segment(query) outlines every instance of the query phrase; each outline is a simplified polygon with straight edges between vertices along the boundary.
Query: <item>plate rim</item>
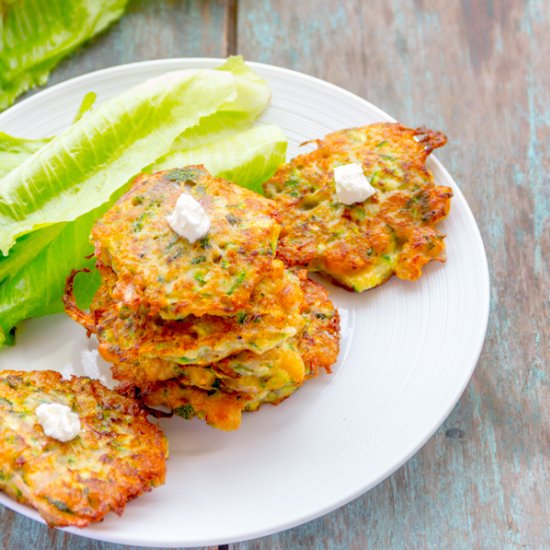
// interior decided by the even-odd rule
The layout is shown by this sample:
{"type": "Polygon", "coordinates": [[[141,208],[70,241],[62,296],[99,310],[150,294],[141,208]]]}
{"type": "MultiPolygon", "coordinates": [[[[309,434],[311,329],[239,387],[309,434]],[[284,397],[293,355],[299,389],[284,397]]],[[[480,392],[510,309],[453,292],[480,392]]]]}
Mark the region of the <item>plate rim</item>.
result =
{"type": "MultiPolygon", "coordinates": [[[[160,547],[170,547],[175,545],[196,546],[241,542],[281,532],[298,526],[319,518],[344,506],[363,495],[392,475],[415,455],[429,440],[449,416],[466,389],[478,364],[486,337],[490,311],[490,280],[489,267],[484,243],[477,223],[470,207],[457,183],[437,157],[433,153],[428,161],[439,169],[454,185],[453,191],[462,203],[468,222],[474,231],[475,242],[483,260],[481,268],[483,280],[478,281],[482,286],[483,299],[479,312],[482,321],[477,341],[471,348],[474,359],[464,372],[464,378],[461,385],[455,389],[453,398],[446,408],[444,413],[434,420],[425,434],[411,450],[382,474],[345,497],[319,508],[312,512],[302,514],[294,520],[250,531],[243,535],[220,539],[205,539],[192,541],[180,539],[153,543],[160,547]]],[[[182,63],[195,63],[215,66],[224,62],[227,58],[203,57],[176,57],[141,61],[116,65],[88,72],[58,83],[48,88],[43,89],[20,101],[0,114],[0,126],[7,115],[17,115],[35,102],[51,95],[55,96],[59,91],[90,79],[152,67],[182,63]]],[[[332,90],[361,102],[379,115],[382,120],[391,122],[396,121],[391,115],[362,97],[326,80],[295,70],[275,65],[245,60],[246,64],[255,69],[270,71],[296,79],[305,79],[319,87],[332,90]]],[[[106,532],[70,527],[59,530],[83,537],[103,542],[141,546],[149,546],[153,541],[143,541],[129,537],[111,536],[106,532]]],[[[33,520],[46,524],[37,511],[10,498],[0,491],[0,504],[33,520]]],[[[169,68],[167,72],[179,69],[169,68]]]]}

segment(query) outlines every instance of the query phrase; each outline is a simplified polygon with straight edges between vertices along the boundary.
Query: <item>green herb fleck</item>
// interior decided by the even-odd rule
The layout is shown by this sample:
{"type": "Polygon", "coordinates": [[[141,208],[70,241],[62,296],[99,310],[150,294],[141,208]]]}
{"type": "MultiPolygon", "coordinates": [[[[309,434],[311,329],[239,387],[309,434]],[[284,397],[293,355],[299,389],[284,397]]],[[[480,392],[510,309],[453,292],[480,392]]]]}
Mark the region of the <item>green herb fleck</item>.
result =
{"type": "Polygon", "coordinates": [[[179,407],[175,408],[173,412],[178,416],[179,416],[185,419],[192,419],[195,415],[195,411],[192,405],[190,404],[186,404],[186,405],[179,407]]]}
{"type": "Polygon", "coordinates": [[[194,265],[195,265],[206,262],[207,260],[206,256],[202,255],[196,257],[191,260],[191,264],[194,265]]]}
{"type": "Polygon", "coordinates": [[[204,249],[210,248],[210,241],[208,236],[206,236],[204,237],[198,241],[201,247],[204,249]]]}
{"type": "Polygon", "coordinates": [[[388,144],[389,143],[385,140],[380,142],[374,147],[378,148],[383,147],[383,146],[388,144]]]}
{"type": "Polygon", "coordinates": [[[239,312],[237,315],[237,319],[239,324],[243,324],[245,321],[247,317],[247,313],[245,312],[239,312]]]}
{"type": "Polygon", "coordinates": [[[357,220],[362,221],[364,220],[366,216],[366,213],[363,205],[353,209],[354,213],[354,214],[357,220]]]}
{"type": "Polygon", "coordinates": [[[149,214],[148,211],[145,211],[137,218],[133,224],[134,231],[137,232],[142,230],[145,221],[149,214]]]}
{"type": "Polygon", "coordinates": [[[231,296],[235,291],[243,282],[246,276],[246,271],[245,273],[244,271],[239,274],[237,278],[227,293],[227,295],[231,296]]]}
{"type": "Polygon", "coordinates": [[[74,513],[64,502],[46,497],[46,500],[55,507],[62,512],[70,514],[74,513]]]}
{"type": "Polygon", "coordinates": [[[205,274],[201,272],[196,272],[194,275],[194,279],[202,286],[204,286],[206,283],[206,279],[205,281],[204,276],[205,274]]]}
{"type": "Polygon", "coordinates": [[[220,390],[221,386],[221,381],[218,377],[213,383],[210,390],[208,390],[208,395],[211,396],[215,394],[220,390]]]}
{"type": "Polygon", "coordinates": [[[165,174],[164,173],[164,178],[170,181],[187,181],[192,180],[197,177],[198,173],[195,169],[188,168],[186,169],[175,169],[171,170],[165,174]]]}

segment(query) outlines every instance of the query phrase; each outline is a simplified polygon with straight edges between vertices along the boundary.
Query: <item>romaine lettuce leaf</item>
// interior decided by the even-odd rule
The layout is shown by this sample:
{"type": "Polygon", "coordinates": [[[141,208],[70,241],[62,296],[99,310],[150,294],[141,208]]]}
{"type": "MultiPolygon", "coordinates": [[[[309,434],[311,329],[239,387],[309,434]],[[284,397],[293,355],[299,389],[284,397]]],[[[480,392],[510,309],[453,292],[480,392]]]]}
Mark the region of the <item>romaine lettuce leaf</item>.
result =
{"type": "Polygon", "coordinates": [[[73,124],[77,122],[83,118],[93,107],[97,98],[96,92],[88,92],[83,98],[80,106],[73,120],[73,124]]]}
{"type": "MultiPolygon", "coordinates": [[[[32,139],[15,137],[0,131],[0,179],[13,170],[49,142],[53,138],[32,139]]],[[[90,92],[85,95],[73,121],[75,122],[79,120],[92,108],[96,98],[96,93],[90,92]]]]}
{"type": "Polygon", "coordinates": [[[17,243],[7,260],[13,257],[19,259],[24,255],[34,255],[31,262],[25,264],[13,275],[8,276],[0,285],[0,347],[4,344],[13,344],[14,327],[22,320],[63,311],[62,298],[66,279],[72,269],[91,268],[91,274],[80,277],[76,286],[77,295],[83,307],[87,307],[99,285],[99,275],[95,268],[95,259],[88,256],[94,252],[89,240],[89,235],[94,221],[106,211],[111,204],[110,202],[70,222],[63,222],[45,228],[49,241],[45,246],[36,238],[43,234],[39,231],[25,236],[33,239],[29,242],[24,240],[17,243]],[[22,251],[17,249],[22,245],[22,251]]]}
{"type": "Polygon", "coordinates": [[[287,141],[282,131],[278,126],[260,125],[217,141],[181,152],[172,152],[158,160],[150,170],[156,171],[186,166],[192,164],[202,164],[213,174],[263,194],[261,184],[268,179],[285,160],[287,141]]]}
{"type": "Polygon", "coordinates": [[[6,255],[17,238],[33,230],[60,222],[71,221],[106,202],[116,189],[125,183],[142,168],[152,163],[169,149],[175,138],[188,128],[197,124],[201,118],[214,113],[218,107],[236,99],[236,84],[231,73],[213,70],[187,70],[168,73],[143,83],[105,102],[41,148],[21,165],[6,175],[0,182],[0,251],[6,255]]]}
{"type": "Polygon", "coordinates": [[[50,0],[43,2],[36,0],[0,0],[0,111],[11,105],[17,96],[34,86],[44,84],[54,66],[83,43],[102,31],[122,15],[129,0],[50,0]]]}
{"type": "Polygon", "coordinates": [[[50,138],[36,139],[30,139],[14,137],[0,131],[0,179],[13,170],[28,158],[50,141],[50,138]]]}
{"type": "Polygon", "coordinates": [[[250,127],[257,118],[267,107],[271,98],[271,91],[266,81],[246,65],[242,56],[231,56],[217,70],[230,72],[235,78],[237,90],[237,96],[235,100],[223,105],[213,114],[202,119],[199,124],[183,132],[175,141],[172,146],[172,151],[183,151],[191,148],[195,148],[220,139],[225,138],[250,127]]]}

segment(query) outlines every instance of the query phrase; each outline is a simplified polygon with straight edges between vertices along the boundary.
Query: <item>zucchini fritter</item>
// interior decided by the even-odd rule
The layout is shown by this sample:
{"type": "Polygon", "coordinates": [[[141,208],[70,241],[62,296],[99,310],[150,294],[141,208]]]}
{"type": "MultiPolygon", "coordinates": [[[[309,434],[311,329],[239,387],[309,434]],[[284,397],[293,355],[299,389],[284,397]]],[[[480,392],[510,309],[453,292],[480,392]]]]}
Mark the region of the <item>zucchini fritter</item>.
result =
{"type": "Polygon", "coordinates": [[[182,380],[172,379],[165,382],[156,384],[147,389],[147,393],[143,396],[138,388],[131,387],[122,387],[121,391],[136,395],[145,405],[153,407],[163,407],[169,409],[172,413],[185,419],[191,419],[195,417],[204,420],[210,425],[221,430],[228,431],[238,429],[241,423],[242,411],[248,398],[245,394],[233,394],[215,390],[209,391],[186,385],[182,380]]]}
{"type": "Polygon", "coordinates": [[[92,237],[100,264],[111,268],[118,276],[113,292],[114,299],[133,309],[146,304],[150,315],[158,314],[165,319],[180,319],[188,315],[233,315],[246,306],[256,285],[271,268],[280,227],[275,203],[251,191],[210,175],[201,165],[138,176],[127,193],[94,225],[92,237]],[[166,220],[182,192],[187,192],[203,206],[210,220],[211,226],[206,236],[193,244],[173,231],[166,220]]]}
{"type": "Polygon", "coordinates": [[[246,350],[227,357],[219,361],[205,365],[198,366],[192,365],[185,366],[172,361],[155,358],[144,358],[133,361],[123,361],[113,364],[112,369],[113,378],[125,384],[129,383],[140,387],[145,387],[153,383],[165,381],[176,377],[186,384],[202,389],[210,390],[219,387],[221,382],[224,387],[237,391],[245,391],[241,386],[239,381],[241,377],[252,376],[256,378],[267,377],[283,363],[288,364],[292,361],[299,364],[292,369],[302,373],[297,375],[300,382],[304,379],[305,369],[304,364],[300,354],[296,348],[297,338],[289,338],[282,343],[263,353],[259,354],[246,350]]]}
{"type": "Polygon", "coordinates": [[[449,187],[435,186],[431,172],[424,165],[432,150],[446,144],[445,135],[423,128],[411,129],[397,123],[378,123],[363,127],[338,131],[316,141],[318,150],[298,156],[278,171],[264,186],[266,196],[275,199],[280,209],[283,227],[277,250],[278,255],[290,266],[305,266],[308,270],[321,272],[342,287],[360,292],[381,284],[395,273],[399,278],[413,280],[420,277],[423,266],[431,260],[445,261],[443,236],[434,226],[449,213],[452,191],[449,187]],[[377,192],[364,202],[346,205],[337,200],[333,173],[334,167],[352,163],[361,163],[365,175],[377,192]]]}
{"type": "Polygon", "coordinates": [[[200,317],[191,315],[181,320],[165,320],[158,316],[150,316],[144,311],[132,311],[116,302],[110,295],[108,277],[94,298],[89,316],[83,315],[74,305],[72,294],[72,282],[69,281],[65,300],[67,313],[98,336],[100,354],[108,361],[134,360],[145,357],[165,359],[184,365],[205,365],[246,349],[261,353],[266,351],[299,332],[303,324],[300,308],[304,296],[297,276],[285,268],[281,260],[274,260],[266,277],[255,288],[247,308],[232,316],[204,315],[200,317]]]}
{"type": "Polygon", "coordinates": [[[93,522],[101,521],[108,512],[113,511],[120,515],[128,501],[164,482],[168,450],[167,441],[158,427],[149,422],[137,402],[106,388],[96,380],[73,377],[70,381],[64,380],[58,372],[50,371],[32,372],[0,371],[0,489],[18,501],[36,508],[50,527],[76,526],[84,527],[93,522]],[[65,443],[46,436],[37,420],[35,410],[41,403],[59,403],[69,407],[80,417],[81,433],[74,439],[65,443]]]}
{"type": "Polygon", "coordinates": [[[316,377],[322,368],[326,373],[331,373],[331,366],[336,362],[339,353],[340,337],[340,317],[338,311],[330,300],[326,291],[322,286],[308,278],[306,272],[302,271],[300,276],[304,293],[304,302],[302,306],[302,314],[305,324],[298,340],[298,350],[302,357],[306,366],[306,378],[316,377]]]}
{"type": "Polygon", "coordinates": [[[306,379],[315,376],[321,368],[328,372],[337,359],[339,350],[339,315],[323,287],[311,281],[303,271],[300,275],[301,285],[305,298],[301,305],[301,313],[304,319],[304,328],[298,337],[288,339],[276,347],[262,354],[246,351],[231,356],[205,367],[187,367],[166,361],[141,361],[133,364],[121,363],[113,365],[113,376],[121,382],[125,392],[137,395],[148,408],[164,407],[185,418],[199,417],[215,427],[224,430],[239,428],[241,411],[255,411],[264,403],[278,404],[300,387],[306,379]],[[222,402],[229,408],[226,416],[221,413],[222,402]]]}

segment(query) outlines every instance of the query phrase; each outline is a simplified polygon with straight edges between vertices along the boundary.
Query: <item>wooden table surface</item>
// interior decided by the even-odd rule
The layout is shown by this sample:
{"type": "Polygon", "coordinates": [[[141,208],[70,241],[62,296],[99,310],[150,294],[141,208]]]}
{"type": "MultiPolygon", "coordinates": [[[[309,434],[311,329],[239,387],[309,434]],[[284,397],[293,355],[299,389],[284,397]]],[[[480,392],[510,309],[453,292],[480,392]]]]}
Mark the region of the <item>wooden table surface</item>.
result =
{"type": "MultiPolygon", "coordinates": [[[[474,377],[450,417],[414,458],[373,490],[337,511],[295,529],[253,541],[228,545],[233,550],[316,548],[344,549],[385,548],[550,548],[550,398],[549,385],[550,132],[550,1],[534,0],[132,0],[126,17],[55,70],[48,85],[100,68],[135,61],[167,57],[224,56],[238,51],[247,59],[289,67],[328,80],[360,95],[410,126],[425,124],[448,133],[449,145],[436,153],[458,182],[475,215],[485,243],[491,274],[491,315],[485,345],[474,377]]],[[[0,547],[6,549],[48,548],[86,550],[116,550],[124,547],[97,542],[46,528],[0,506],[0,547]]]]}

